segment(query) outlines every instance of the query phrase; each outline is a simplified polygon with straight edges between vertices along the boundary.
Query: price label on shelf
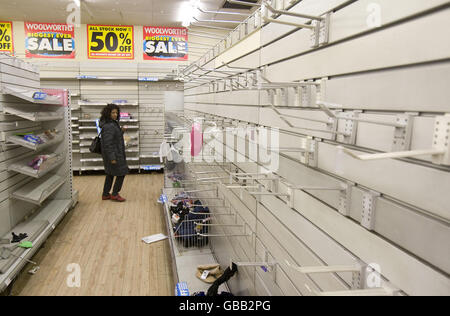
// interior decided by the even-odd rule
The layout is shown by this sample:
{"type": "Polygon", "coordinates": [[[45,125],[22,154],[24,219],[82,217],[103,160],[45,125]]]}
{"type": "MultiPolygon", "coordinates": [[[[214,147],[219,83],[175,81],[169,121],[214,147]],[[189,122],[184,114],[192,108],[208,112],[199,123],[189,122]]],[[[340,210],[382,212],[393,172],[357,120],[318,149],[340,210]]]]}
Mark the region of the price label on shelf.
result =
{"type": "Polygon", "coordinates": [[[95,25],[87,25],[88,47],[88,59],[127,59],[131,60],[134,59],[134,31],[133,26],[95,25]]]}
{"type": "Polygon", "coordinates": [[[45,100],[47,96],[47,94],[43,92],[34,92],[33,95],[33,99],[38,100],[45,100]]]}

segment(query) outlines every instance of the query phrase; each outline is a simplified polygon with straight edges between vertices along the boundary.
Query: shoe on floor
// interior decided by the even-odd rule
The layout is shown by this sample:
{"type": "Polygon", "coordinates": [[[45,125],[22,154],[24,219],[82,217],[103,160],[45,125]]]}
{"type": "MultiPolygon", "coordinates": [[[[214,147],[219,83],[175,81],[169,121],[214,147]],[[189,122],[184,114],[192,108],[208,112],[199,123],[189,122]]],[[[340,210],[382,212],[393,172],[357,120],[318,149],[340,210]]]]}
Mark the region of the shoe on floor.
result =
{"type": "Polygon", "coordinates": [[[106,196],[104,195],[102,195],[102,200],[110,200],[111,199],[111,195],[110,194],[106,196]]]}
{"type": "Polygon", "coordinates": [[[111,200],[112,200],[119,202],[123,202],[127,200],[125,199],[118,194],[118,195],[115,196],[111,195],[111,200]]]}

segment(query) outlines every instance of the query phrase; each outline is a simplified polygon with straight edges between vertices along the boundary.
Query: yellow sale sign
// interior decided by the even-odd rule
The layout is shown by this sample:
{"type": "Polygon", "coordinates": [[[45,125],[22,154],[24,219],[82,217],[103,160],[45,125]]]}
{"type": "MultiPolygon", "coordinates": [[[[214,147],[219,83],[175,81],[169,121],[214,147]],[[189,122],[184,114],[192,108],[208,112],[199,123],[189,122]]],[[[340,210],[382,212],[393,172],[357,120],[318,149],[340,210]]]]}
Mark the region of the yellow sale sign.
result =
{"type": "Polygon", "coordinates": [[[12,54],[14,50],[13,43],[13,29],[12,22],[4,22],[0,21],[0,52],[8,52],[12,54]]]}
{"type": "Polygon", "coordinates": [[[87,25],[88,47],[88,59],[134,59],[134,31],[133,26],[96,25],[87,25]]]}

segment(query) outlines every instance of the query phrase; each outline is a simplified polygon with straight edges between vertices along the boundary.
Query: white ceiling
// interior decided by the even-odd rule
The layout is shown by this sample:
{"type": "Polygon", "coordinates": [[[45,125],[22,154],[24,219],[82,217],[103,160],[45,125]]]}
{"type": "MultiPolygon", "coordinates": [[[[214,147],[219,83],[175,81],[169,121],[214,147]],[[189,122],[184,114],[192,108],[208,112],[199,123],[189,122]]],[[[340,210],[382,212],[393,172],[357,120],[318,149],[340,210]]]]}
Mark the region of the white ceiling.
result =
{"type": "MultiPolygon", "coordinates": [[[[181,4],[190,0],[81,0],[81,24],[87,24],[91,23],[100,24],[164,26],[182,26],[179,20],[179,13],[181,4]]],[[[11,20],[56,23],[66,23],[66,19],[69,14],[66,10],[69,4],[73,3],[73,0],[0,0],[0,20],[11,20]]],[[[248,9],[244,11],[238,10],[229,10],[221,9],[226,0],[201,0],[201,6],[203,10],[208,10],[212,11],[216,10],[249,13],[248,9]]],[[[198,12],[197,18],[207,20],[238,20],[243,19],[227,15],[205,14],[198,12]]],[[[237,24],[209,23],[208,25],[232,27],[237,24]]]]}

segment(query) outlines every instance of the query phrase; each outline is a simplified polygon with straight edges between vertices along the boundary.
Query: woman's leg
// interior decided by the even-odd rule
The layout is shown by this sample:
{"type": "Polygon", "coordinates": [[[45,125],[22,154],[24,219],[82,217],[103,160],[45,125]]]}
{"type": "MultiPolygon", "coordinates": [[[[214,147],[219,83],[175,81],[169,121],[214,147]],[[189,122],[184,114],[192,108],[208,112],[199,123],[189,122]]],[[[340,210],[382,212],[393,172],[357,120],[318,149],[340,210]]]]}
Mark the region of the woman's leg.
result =
{"type": "Polygon", "coordinates": [[[106,175],[104,186],[103,192],[103,196],[108,196],[110,195],[110,191],[113,183],[113,178],[115,178],[111,175],[106,175]]]}
{"type": "Polygon", "coordinates": [[[112,195],[115,196],[117,196],[119,193],[122,187],[124,180],[125,176],[117,176],[115,182],[112,195]]]}

